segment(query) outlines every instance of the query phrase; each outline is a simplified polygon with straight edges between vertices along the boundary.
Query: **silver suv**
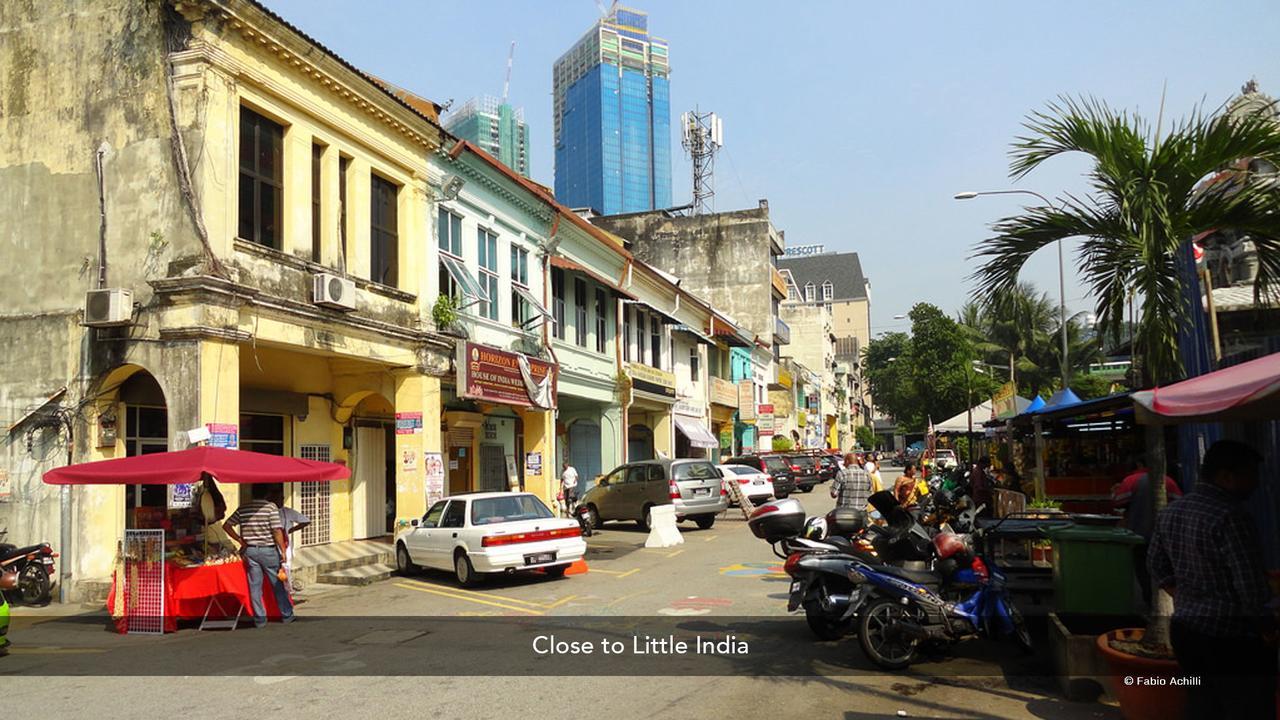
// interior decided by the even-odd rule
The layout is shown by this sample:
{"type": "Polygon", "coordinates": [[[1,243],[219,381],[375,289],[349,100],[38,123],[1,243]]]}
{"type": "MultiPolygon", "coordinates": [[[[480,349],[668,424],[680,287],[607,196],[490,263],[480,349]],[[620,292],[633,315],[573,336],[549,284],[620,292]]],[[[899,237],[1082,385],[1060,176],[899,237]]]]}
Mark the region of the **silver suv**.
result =
{"type": "Polygon", "coordinates": [[[649,509],[656,505],[673,504],[678,520],[692,519],[702,530],[713,527],[717,515],[728,507],[728,499],[723,490],[720,472],[711,461],[692,459],[665,459],[629,463],[615,469],[602,477],[597,485],[585,493],[580,502],[587,510],[589,522],[595,527],[608,520],[629,520],[637,522],[643,530],[649,528],[649,509]]]}

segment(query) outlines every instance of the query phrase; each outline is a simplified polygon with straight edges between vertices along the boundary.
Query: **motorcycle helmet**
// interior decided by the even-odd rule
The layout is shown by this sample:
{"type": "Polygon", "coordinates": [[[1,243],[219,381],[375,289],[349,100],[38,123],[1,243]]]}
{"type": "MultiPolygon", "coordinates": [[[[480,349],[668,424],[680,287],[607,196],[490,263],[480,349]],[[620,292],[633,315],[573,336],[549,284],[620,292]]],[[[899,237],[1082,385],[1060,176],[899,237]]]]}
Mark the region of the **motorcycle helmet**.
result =
{"type": "Polygon", "coordinates": [[[950,558],[953,556],[963,554],[967,552],[967,548],[964,541],[960,536],[953,533],[940,532],[933,537],[933,543],[937,556],[942,559],[950,558]]]}
{"type": "Polygon", "coordinates": [[[823,517],[814,516],[807,519],[801,534],[804,539],[821,540],[827,538],[827,520],[823,517]]]}

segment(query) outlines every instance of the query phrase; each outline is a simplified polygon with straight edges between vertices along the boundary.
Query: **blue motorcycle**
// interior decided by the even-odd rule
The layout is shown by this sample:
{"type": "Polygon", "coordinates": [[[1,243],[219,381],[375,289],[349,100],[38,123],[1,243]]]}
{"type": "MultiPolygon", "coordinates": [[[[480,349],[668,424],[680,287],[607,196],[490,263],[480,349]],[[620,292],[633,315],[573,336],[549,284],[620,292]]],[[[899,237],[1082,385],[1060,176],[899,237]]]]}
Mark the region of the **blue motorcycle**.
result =
{"type": "Polygon", "coordinates": [[[940,560],[958,562],[959,566],[950,576],[952,586],[974,586],[977,590],[961,601],[949,601],[939,594],[936,583],[928,583],[928,573],[915,577],[896,569],[861,562],[855,572],[871,591],[872,596],[859,611],[859,640],[865,655],[876,665],[887,670],[901,670],[916,660],[921,644],[955,643],[972,637],[1012,637],[1026,653],[1032,651],[1032,643],[1024,619],[1011,602],[1004,573],[995,565],[988,566],[979,555],[973,554],[968,537],[946,533],[934,539],[940,560]]]}

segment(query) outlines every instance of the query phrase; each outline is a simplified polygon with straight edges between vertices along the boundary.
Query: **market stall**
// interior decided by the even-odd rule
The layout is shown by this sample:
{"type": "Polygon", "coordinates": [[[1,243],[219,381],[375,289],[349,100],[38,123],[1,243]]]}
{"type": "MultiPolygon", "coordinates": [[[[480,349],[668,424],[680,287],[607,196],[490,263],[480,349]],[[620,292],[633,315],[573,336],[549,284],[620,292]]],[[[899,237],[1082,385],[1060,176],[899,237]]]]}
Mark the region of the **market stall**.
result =
{"type": "MultiPolygon", "coordinates": [[[[190,449],[65,466],[44,474],[46,484],[164,485],[170,498],[182,498],[163,508],[136,508],[129,513],[107,604],[119,632],[154,633],[174,631],[179,620],[199,620],[202,627],[231,627],[250,605],[247,572],[235,546],[220,527],[229,510],[218,486],[225,484],[282,483],[347,479],[351,473],[344,465],[199,445],[190,449]]],[[[269,617],[279,617],[272,591],[264,584],[263,601],[269,617]]]]}

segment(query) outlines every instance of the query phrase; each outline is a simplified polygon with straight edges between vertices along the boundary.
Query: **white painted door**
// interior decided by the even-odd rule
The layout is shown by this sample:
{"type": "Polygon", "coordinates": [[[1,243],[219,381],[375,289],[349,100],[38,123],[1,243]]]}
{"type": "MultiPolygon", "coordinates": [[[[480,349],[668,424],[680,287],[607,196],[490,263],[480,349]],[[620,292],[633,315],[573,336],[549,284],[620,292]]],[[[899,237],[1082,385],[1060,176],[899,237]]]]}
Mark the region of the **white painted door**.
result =
{"type": "Polygon", "coordinates": [[[355,467],[352,492],[353,536],[357,539],[385,536],[386,512],[386,483],[385,430],[380,427],[357,427],[355,439],[355,467]]]}

